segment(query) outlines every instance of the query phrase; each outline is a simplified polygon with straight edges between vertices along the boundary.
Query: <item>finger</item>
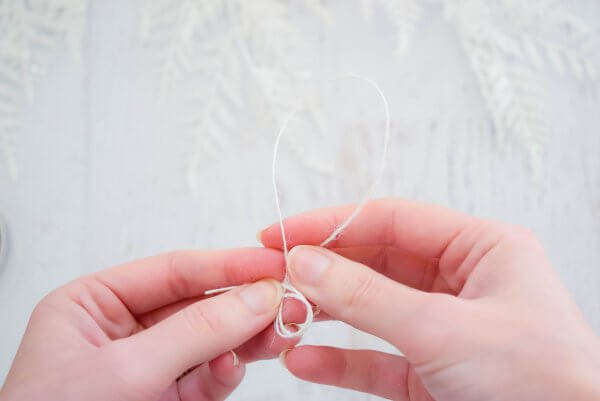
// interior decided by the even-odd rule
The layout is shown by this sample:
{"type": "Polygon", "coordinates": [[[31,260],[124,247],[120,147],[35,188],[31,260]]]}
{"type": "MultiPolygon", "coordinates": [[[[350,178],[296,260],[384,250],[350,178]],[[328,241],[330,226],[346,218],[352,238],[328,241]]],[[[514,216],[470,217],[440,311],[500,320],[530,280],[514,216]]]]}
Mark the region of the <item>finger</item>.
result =
{"type": "MultiPolygon", "coordinates": [[[[200,296],[179,301],[159,308],[137,316],[138,321],[142,327],[147,328],[152,326],[192,304],[210,297],[211,296],[200,296]]],[[[302,323],[304,319],[305,315],[303,304],[294,299],[286,299],[284,302],[284,322],[302,323]]]]}
{"type": "MultiPolygon", "coordinates": [[[[139,317],[141,324],[146,328],[151,326],[178,312],[188,306],[195,303],[208,298],[208,297],[203,296],[188,299],[172,304],[144,314],[139,317]]],[[[294,299],[286,299],[284,305],[284,320],[287,322],[301,323],[305,315],[303,304],[294,299]]]]}
{"type": "Polygon", "coordinates": [[[159,399],[159,401],[210,401],[223,400],[228,397],[231,393],[240,384],[245,372],[245,365],[240,362],[235,354],[230,351],[219,356],[208,363],[204,363],[194,368],[172,383],[159,399]]]}
{"type": "MultiPolygon", "coordinates": [[[[241,361],[247,362],[253,362],[258,360],[271,359],[277,357],[281,351],[291,348],[296,345],[299,339],[294,338],[286,339],[275,334],[273,325],[270,325],[261,332],[234,350],[241,361]]],[[[188,306],[206,297],[200,297],[178,302],[147,313],[138,318],[141,325],[146,328],[150,327],[178,312],[188,306]]],[[[303,323],[306,316],[303,304],[294,299],[286,299],[284,304],[283,313],[284,322],[291,324],[290,329],[294,330],[293,323],[303,323]]]]}
{"type": "Polygon", "coordinates": [[[226,352],[208,363],[204,363],[177,381],[178,387],[178,391],[181,401],[220,401],[226,399],[239,384],[243,378],[245,371],[245,365],[239,361],[234,354],[230,352],[226,352]]]}
{"type": "MultiPolygon", "coordinates": [[[[300,338],[283,338],[276,334],[274,329],[274,325],[270,324],[269,326],[256,336],[234,350],[241,360],[247,363],[260,360],[277,358],[283,350],[292,348],[299,342],[300,338]]],[[[283,319],[288,325],[291,331],[295,330],[294,323],[302,323],[305,319],[306,315],[303,304],[294,299],[286,299],[284,304],[283,313],[283,319]]]]}
{"type": "Polygon", "coordinates": [[[283,362],[289,371],[300,379],[317,383],[336,386],[373,394],[385,398],[397,400],[410,400],[409,394],[416,394],[416,390],[425,395],[421,382],[410,368],[406,359],[400,356],[369,350],[350,350],[321,346],[300,346],[282,355],[283,362]]]}
{"type": "Polygon", "coordinates": [[[182,372],[191,367],[211,359],[242,344],[257,334],[273,321],[283,292],[280,282],[272,280],[262,280],[256,283],[240,287],[220,295],[193,304],[157,324],[130,337],[114,341],[105,346],[106,352],[109,356],[118,359],[115,365],[124,370],[124,374],[136,381],[140,387],[151,385],[164,388],[182,372]],[[121,358],[124,363],[118,363],[121,358]]]}
{"type": "Polygon", "coordinates": [[[324,248],[311,246],[299,246],[292,249],[288,258],[288,271],[292,284],[300,291],[332,317],[346,322],[360,329],[385,339],[396,346],[413,362],[426,358],[443,343],[445,331],[454,324],[458,314],[457,298],[444,294],[430,294],[418,291],[393,281],[361,264],[347,259],[324,248]]]}
{"type": "MultiPolygon", "coordinates": [[[[330,247],[344,247],[385,245],[397,247],[422,258],[439,258],[443,251],[451,241],[472,218],[445,208],[397,199],[381,199],[368,202],[354,220],[341,234],[336,240],[329,244],[330,247]]],[[[354,205],[315,210],[285,220],[284,224],[289,248],[302,244],[318,245],[330,235],[354,210],[354,205]]],[[[282,249],[281,234],[278,224],[273,224],[262,231],[258,236],[266,247],[282,249]]]]}
{"type": "Polygon", "coordinates": [[[198,296],[179,301],[168,305],[163,306],[157,309],[147,312],[136,317],[140,325],[144,328],[148,328],[156,324],[191,305],[195,303],[203,300],[208,298],[205,296],[198,296]]]}
{"type": "Polygon", "coordinates": [[[418,257],[399,248],[391,246],[358,246],[349,248],[333,248],[331,250],[340,255],[357,262],[363,264],[393,280],[413,288],[425,291],[448,292],[447,287],[441,286],[436,280],[439,271],[438,266],[438,259],[434,258],[424,258],[418,257]]]}
{"type": "Polygon", "coordinates": [[[201,295],[207,290],[251,282],[270,277],[280,280],[284,277],[284,261],[280,252],[258,248],[212,251],[178,251],[143,259],[100,272],[93,276],[106,285],[133,314],[141,314],[184,299],[201,295]]]}
{"type": "MultiPolygon", "coordinates": [[[[354,261],[364,264],[394,280],[414,288],[424,290],[428,289],[436,271],[436,261],[432,260],[428,261],[416,257],[397,248],[381,246],[366,246],[364,247],[342,248],[331,249],[336,253],[354,261]],[[393,266],[402,266],[402,269],[394,269],[393,266]]],[[[176,302],[138,316],[137,320],[143,327],[148,328],[186,307],[207,297],[203,295],[176,302]]],[[[305,316],[304,307],[299,301],[292,299],[286,299],[284,305],[284,321],[291,323],[303,323],[305,316]]],[[[324,311],[315,311],[315,321],[321,321],[332,320],[324,311]]],[[[272,357],[279,354],[272,355],[267,356],[272,357]]]]}

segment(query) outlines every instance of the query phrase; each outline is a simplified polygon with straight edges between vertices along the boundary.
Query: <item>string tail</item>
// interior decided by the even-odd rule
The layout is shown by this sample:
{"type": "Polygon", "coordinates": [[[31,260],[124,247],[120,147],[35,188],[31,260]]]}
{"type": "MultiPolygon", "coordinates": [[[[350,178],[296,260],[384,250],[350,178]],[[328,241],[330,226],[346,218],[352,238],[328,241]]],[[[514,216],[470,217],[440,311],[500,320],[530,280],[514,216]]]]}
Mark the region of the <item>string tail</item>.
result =
{"type": "Polygon", "coordinates": [[[235,288],[237,288],[237,286],[228,286],[230,287],[225,287],[207,290],[204,293],[204,295],[213,295],[223,293],[231,290],[235,288]]]}

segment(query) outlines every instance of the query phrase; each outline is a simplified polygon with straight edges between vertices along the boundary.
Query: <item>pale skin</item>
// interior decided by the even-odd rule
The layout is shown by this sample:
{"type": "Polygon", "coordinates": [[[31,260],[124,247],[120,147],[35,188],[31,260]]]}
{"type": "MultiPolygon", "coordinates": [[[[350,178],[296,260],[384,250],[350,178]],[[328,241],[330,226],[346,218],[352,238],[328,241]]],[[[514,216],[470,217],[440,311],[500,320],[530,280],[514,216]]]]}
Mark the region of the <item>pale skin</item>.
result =
{"type": "MultiPolygon", "coordinates": [[[[318,244],[353,211],[352,206],[313,211],[285,221],[286,235],[292,248],[287,268],[293,284],[331,318],[343,321],[386,340],[398,348],[406,357],[366,350],[356,351],[327,347],[300,346],[284,354],[285,363],[291,372],[302,379],[369,392],[389,399],[417,401],[584,400],[600,399],[600,342],[557,277],[537,240],[525,229],[471,217],[442,208],[393,199],[386,199],[369,203],[331,247],[333,251],[305,244],[318,244]]],[[[268,247],[280,248],[282,239],[274,225],[261,232],[261,240],[268,247]]]]}
{"type": "MultiPolygon", "coordinates": [[[[22,342],[0,393],[1,401],[49,400],[74,401],[86,400],[99,401],[216,401],[225,399],[243,379],[246,362],[276,357],[282,350],[293,346],[296,342],[275,337],[272,324],[283,292],[279,282],[284,276],[284,260],[280,251],[256,248],[207,252],[197,251],[180,251],[136,261],[76,280],[52,292],[39,303],[32,314],[22,342]],[[203,297],[204,290],[240,284],[235,290],[212,297],[203,297]],[[191,369],[189,373],[178,380],[182,373],[191,369]]],[[[286,317],[291,320],[302,318],[291,308],[286,317]]]]}
{"type": "MultiPolygon", "coordinates": [[[[272,325],[282,293],[279,283],[284,273],[281,237],[277,223],[261,231],[258,237],[267,248],[207,252],[191,251],[158,256],[110,269],[75,281],[53,292],[37,305],[1,392],[0,400],[112,400],[209,401],[226,399],[243,377],[245,363],[282,354],[287,370],[302,379],[372,393],[389,399],[417,401],[583,400],[600,399],[600,342],[557,277],[535,237],[524,229],[470,217],[447,209],[395,199],[371,201],[328,250],[316,246],[354,210],[352,206],[318,210],[287,219],[284,224],[291,249],[287,267],[292,283],[322,310],[321,319],[337,319],[389,341],[405,356],[366,350],[352,350],[308,345],[295,347],[295,341],[275,338],[272,325]],[[220,296],[202,297],[206,289],[244,284],[220,296]],[[233,348],[240,363],[234,364],[233,348]],[[188,369],[193,371],[177,380],[188,369]]],[[[286,305],[285,321],[299,322],[303,312],[293,303],[286,305]]]]}

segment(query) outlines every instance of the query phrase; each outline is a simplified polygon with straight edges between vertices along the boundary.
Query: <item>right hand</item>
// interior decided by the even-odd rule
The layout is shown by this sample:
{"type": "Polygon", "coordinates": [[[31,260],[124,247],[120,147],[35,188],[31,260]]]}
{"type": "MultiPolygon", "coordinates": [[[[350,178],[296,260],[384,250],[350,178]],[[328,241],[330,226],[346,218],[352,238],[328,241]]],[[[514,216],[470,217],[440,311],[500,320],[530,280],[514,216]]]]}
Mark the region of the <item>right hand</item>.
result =
{"type": "MultiPolygon", "coordinates": [[[[555,274],[540,245],[529,231],[516,227],[471,217],[438,207],[391,199],[370,202],[328,250],[314,246],[293,246],[301,244],[319,244],[354,210],[353,206],[319,210],[288,219],[284,222],[290,248],[288,271],[292,284],[329,316],[384,339],[398,348],[404,356],[366,350],[346,350],[330,347],[300,346],[284,354],[286,367],[295,375],[306,380],[364,391],[392,399],[418,401],[580,400],[600,399],[600,342],[555,274]]],[[[277,224],[262,231],[260,238],[266,247],[282,248],[281,235],[277,224]]]]}

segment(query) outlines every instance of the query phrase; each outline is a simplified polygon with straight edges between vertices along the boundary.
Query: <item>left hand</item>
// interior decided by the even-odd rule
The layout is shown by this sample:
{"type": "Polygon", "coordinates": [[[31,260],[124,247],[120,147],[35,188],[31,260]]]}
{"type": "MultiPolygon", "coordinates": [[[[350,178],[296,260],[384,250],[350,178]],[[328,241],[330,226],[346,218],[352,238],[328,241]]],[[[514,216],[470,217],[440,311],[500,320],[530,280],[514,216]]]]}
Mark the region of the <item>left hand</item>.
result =
{"type": "MultiPolygon", "coordinates": [[[[243,378],[245,362],[275,357],[283,350],[294,345],[294,340],[284,340],[275,335],[272,324],[282,295],[281,285],[276,280],[263,280],[255,284],[243,285],[226,293],[212,297],[203,296],[205,290],[252,282],[266,278],[282,279],[284,275],[284,260],[281,252],[267,249],[241,249],[209,252],[192,251],[174,252],[133,262],[78,279],[50,293],[36,306],[6,381],[0,392],[1,400],[43,400],[196,401],[215,401],[225,399],[243,378]],[[180,375],[190,369],[194,369],[179,380],[180,375]]],[[[286,308],[287,320],[302,319],[302,311],[286,308]]]]}

